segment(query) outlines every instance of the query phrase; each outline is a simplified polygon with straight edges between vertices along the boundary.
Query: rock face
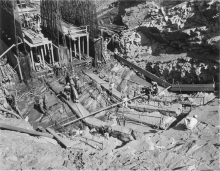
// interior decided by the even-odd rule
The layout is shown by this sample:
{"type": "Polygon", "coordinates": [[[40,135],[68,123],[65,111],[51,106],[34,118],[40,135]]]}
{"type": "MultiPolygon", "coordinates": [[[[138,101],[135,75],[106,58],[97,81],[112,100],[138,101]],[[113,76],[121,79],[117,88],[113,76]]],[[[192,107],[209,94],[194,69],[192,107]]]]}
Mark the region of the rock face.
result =
{"type": "MultiPolygon", "coordinates": [[[[219,81],[218,75],[219,71],[219,67],[217,62],[211,62],[210,60],[194,58],[192,57],[188,57],[187,53],[182,53],[174,55],[172,54],[161,54],[157,56],[151,54],[159,49],[164,48],[168,50],[170,49],[165,46],[161,46],[161,43],[156,42],[152,44],[148,44],[142,45],[137,42],[138,37],[139,33],[134,31],[132,32],[128,32],[123,35],[119,44],[119,51],[124,54],[128,61],[132,62],[143,69],[145,69],[171,83],[176,83],[178,82],[183,84],[200,83],[212,83],[214,79],[216,82],[219,81]]],[[[186,46],[180,41],[183,37],[187,38],[187,36],[184,36],[185,32],[181,37],[181,34],[173,35],[174,39],[180,39],[177,41],[172,41],[172,36],[169,36],[167,32],[166,34],[167,38],[169,38],[172,46],[178,48],[179,48],[179,45],[186,46]]],[[[148,36],[156,36],[158,33],[157,32],[153,33],[153,29],[143,28],[143,27],[138,29],[143,31],[141,32],[148,36]]],[[[161,38],[161,42],[164,40],[159,36],[157,37],[161,38]]]]}
{"type": "MultiPolygon", "coordinates": [[[[145,2],[143,1],[138,4],[134,4],[134,2],[130,2],[130,5],[124,5],[124,13],[122,13],[122,19],[124,23],[129,27],[127,28],[132,28],[140,26],[140,25],[150,27],[155,27],[160,30],[164,30],[167,25],[170,29],[176,28],[181,29],[185,27],[195,27],[196,23],[201,22],[208,25],[212,23],[217,23],[217,17],[219,16],[218,9],[218,2],[213,0],[213,3],[209,3],[209,1],[205,1],[200,3],[197,1],[193,1],[189,2],[185,1],[147,1],[145,2]]],[[[218,28],[216,27],[211,29],[214,30],[218,28]]]]}
{"type": "Polygon", "coordinates": [[[124,24],[128,25],[128,30],[124,31],[120,37],[116,41],[118,45],[118,50],[126,58],[140,67],[149,71],[165,79],[170,83],[174,83],[178,82],[187,84],[190,83],[212,83],[214,79],[217,83],[219,81],[218,74],[219,70],[218,63],[210,61],[211,60],[219,61],[218,57],[219,51],[219,23],[216,17],[219,16],[218,7],[219,9],[219,2],[215,1],[205,1],[200,3],[196,1],[187,2],[189,1],[178,1],[167,3],[163,3],[155,1],[146,2],[144,2],[137,4],[132,4],[124,9],[124,13],[122,16],[124,24]],[[183,58],[177,60],[177,56],[183,56],[179,58],[183,58]]]}
{"type": "Polygon", "coordinates": [[[184,59],[179,59],[171,61],[167,61],[147,62],[146,66],[146,70],[147,70],[171,83],[176,83],[178,82],[182,84],[201,83],[212,83],[213,81],[214,80],[219,81],[218,75],[219,69],[219,67],[214,63],[209,63],[208,61],[202,60],[196,60],[188,58],[182,58],[184,59]]]}

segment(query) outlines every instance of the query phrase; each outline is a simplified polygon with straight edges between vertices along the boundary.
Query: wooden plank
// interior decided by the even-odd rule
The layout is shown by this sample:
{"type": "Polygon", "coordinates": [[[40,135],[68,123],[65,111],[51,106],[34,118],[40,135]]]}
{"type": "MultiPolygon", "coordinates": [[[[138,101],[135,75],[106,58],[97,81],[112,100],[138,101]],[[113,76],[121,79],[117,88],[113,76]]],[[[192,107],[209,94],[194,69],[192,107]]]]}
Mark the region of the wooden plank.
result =
{"type": "Polygon", "coordinates": [[[43,133],[32,130],[22,128],[9,125],[1,123],[0,122],[0,127],[1,129],[5,129],[19,132],[26,133],[32,135],[42,136],[46,137],[53,138],[53,136],[49,134],[45,133],[43,133]]]}
{"type": "MultiPolygon", "coordinates": [[[[94,80],[101,85],[104,89],[109,90],[109,83],[101,79],[96,75],[92,73],[84,72],[84,74],[85,74],[90,77],[90,78],[94,80]]],[[[112,93],[113,95],[120,99],[121,99],[121,93],[115,89],[113,87],[112,93]]]]}
{"type": "Polygon", "coordinates": [[[58,140],[67,148],[73,146],[68,143],[61,137],[55,133],[55,131],[49,128],[47,128],[45,129],[49,132],[58,140]]]}
{"type": "Polygon", "coordinates": [[[19,115],[11,111],[5,109],[1,107],[0,106],[0,111],[3,111],[11,114],[15,116],[20,119],[23,119],[22,116],[19,115]]]}

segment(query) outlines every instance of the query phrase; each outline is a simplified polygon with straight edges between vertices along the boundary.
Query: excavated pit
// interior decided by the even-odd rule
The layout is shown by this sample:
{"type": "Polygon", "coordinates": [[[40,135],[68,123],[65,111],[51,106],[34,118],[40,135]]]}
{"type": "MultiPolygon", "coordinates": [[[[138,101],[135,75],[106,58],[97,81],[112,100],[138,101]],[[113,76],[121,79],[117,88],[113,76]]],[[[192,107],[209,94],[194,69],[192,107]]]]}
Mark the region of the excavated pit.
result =
{"type": "MultiPolygon", "coordinates": [[[[128,94],[130,98],[134,97],[136,91],[147,85],[151,84],[138,76],[138,74],[131,70],[126,66],[122,65],[118,62],[112,58],[111,62],[107,63],[99,72],[99,77],[107,81],[115,81],[115,87],[120,93],[123,89],[123,93],[128,94]]],[[[83,92],[80,96],[80,102],[90,113],[98,110],[104,107],[111,105],[115,101],[111,101],[107,92],[103,90],[104,94],[100,94],[100,85],[85,75],[81,73],[80,79],[82,87],[82,92],[83,92]]],[[[155,125],[159,125],[162,116],[160,112],[147,113],[143,110],[136,109],[132,109],[130,112],[128,109],[127,113],[136,113],[131,117],[127,118],[127,126],[133,128],[135,127],[138,130],[143,130],[143,126],[138,125],[143,124],[146,130],[151,130],[155,125]],[[153,119],[148,117],[144,118],[145,114],[150,116],[157,115],[157,119],[153,119]],[[149,121],[146,123],[142,123],[138,120],[149,121]],[[138,124],[133,124],[135,119],[138,124]],[[133,122],[133,123],[128,122],[133,122]]],[[[30,92],[30,95],[28,96],[21,97],[22,100],[18,103],[20,107],[22,113],[25,117],[27,115],[24,113],[32,113],[29,116],[29,121],[33,124],[35,128],[40,125],[45,126],[49,125],[63,118],[56,114],[52,115],[52,120],[48,119],[44,122],[39,124],[35,122],[41,113],[35,104],[34,106],[34,102],[36,102],[36,96],[34,99],[30,92]],[[30,105],[35,107],[29,111],[27,110],[31,108],[30,105]],[[29,101],[29,103],[24,103],[24,101],[29,101]],[[34,115],[34,118],[30,117],[34,115]]],[[[97,118],[103,121],[107,121],[110,115],[116,112],[120,113],[120,108],[114,108],[109,110],[101,112],[95,116],[97,118]]],[[[64,128],[59,130],[67,136],[72,129],[84,129],[85,125],[81,122],[70,125],[64,128]]],[[[67,111],[67,116],[72,116],[71,111],[65,104],[59,105],[61,102],[58,98],[50,97],[55,100],[53,110],[57,110],[62,106],[64,106],[63,110],[67,111]]],[[[142,100],[137,100],[137,104],[144,104],[147,102],[142,100]]],[[[181,118],[176,120],[175,118],[175,124],[169,123],[175,126],[181,118]]],[[[39,82],[31,83],[37,87],[39,87],[35,85],[42,84],[39,82]]],[[[44,89],[42,86],[38,89],[44,89]]],[[[82,71],[86,68],[81,68],[82,71]]],[[[156,106],[160,104],[157,102],[156,106]]],[[[165,62],[169,63],[169,60],[165,62]]],[[[159,90],[162,90],[161,86],[159,90]]],[[[121,125],[123,122],[121,119],[121,125]]],[[[62,83],[62,80],[59,81],[62,83]]],[[[49,93],[53,96],[53,94],[49,93]]]]}
{"type": "MultiPolygon", "coordinates": [[[[56,126],[56,132],[64,139],[72,144],[71,149],[64,149],[63,146],[51,140],[6,130],[0,130],[1,145],[0,150],[1,155],[0,164],[3,169],[52,169],[63,170],[67,169],[110,170],[116,169],[137,170],[219,170],[218,159],[219,141],[219,99],[215,98],[214,93],[170,93],[166,90],[166,95],[175,96],[174,103],[178,103],[180,99],[189,99],[184,102],[193,102],[194,107],[186,106],[183,113],[177,116],[168,114],[159,110],[150,112],[142,106],[146,104],[153,106],[167,107],[169,103],[153,100],[149,102],[144,98],[139,98],[129,103],[129,109],[124,109],[121,105],[96,114],[94,117],[106,122],[113,123],[111,116],[118,115],[118,124],[123,125],[125,120],[125,127],[133,129],[133,136],[136,140],[124,143],[120,141],[120,137],[114,138],[110,135],[109,140],[104,136],[102,129],[95,130],[80,121],[64,127],[56,126]],[[184,117],[198,115],[199,124],[191,131],[184,131],[184,117]],[[83,130],[83,136],[78,135],[76,130],[83,130]],[[200,97],[204,98],[201,104],[200,97]]],[[[157,1],[156,5],[148,2],[123,2],[114,10],[109,10],[108,16],[116,16],[109,19],[102,16],[103,22],[125,25],[129,30],[124,32],[117,38],[121,41],[113,40],[112,47],[116,47],[121,54],[129,61],[172,84],[199,84],[214,83],[219,84],[219,60],[216,56],[218,45],[218,24],[214,24],[216,19],[215,3],[208,10],[205,2],[195,2],[188,9],[179,1],[165,2],[157,1]],[[181,11],[182,24],[175,19],[175,15],[179,15],[177,11],[181,11]],[[208,26],[203,28],[202,23],[210,19],[208,26]],[[165,4],[168,9],[161,10],[160,6],[165,4]],[[178,31],[173,31],[184,27],[189,29],[178,31]],[[169,22],[164,15],[164,10],[168,15],[169,22]],[[140,35],[141,39],[137,39],[136,32],[140,35]],[[120,10],[117,17],[116,10],[120,10]],[[169,32],[170,27],[172,32],[169,32]]],[[[18,109],[24,118],[29,117],[29,123],[16,119],[13,115],[5,114],[0,118],[0,122],[32,130],[34,128],[46,127],[68,117],[77,118],[67,104],[62,101],[42,80],[35,78],[28,83],[30,89],[24,84],[19,84],[14,88],[18,91],[17,98],[18,109]],[[42,115],[37,105],[38,97],[41,93],[46,93],[50,101],[49,114],[41,122],[37,121],[42,115]]],[[[113,52],[107,51],[110,59],[105,66],[98,69],[82,67],[78,67],[76,72],[80,79],[82,92],[78,101],[91,113],[117,102],[118,98],[110,98],[108,91],[102,89],[100,84],[93,80],[83,73],[85,70],[94,73],[100,78],[108,83],[112,81],[116,83],[114,87],[118,92],[126,94],[132,99],[142,87],[151,85],[150,81],[130,68],[113,59],[113,52]]],[[[64,77],[59,82],[62,86],[66,85],[64,77]]],[[[48,81],[55,78],[45,77],[48,81]]],[[[159,86],[159,91],[164,89],[159,86]]]]}

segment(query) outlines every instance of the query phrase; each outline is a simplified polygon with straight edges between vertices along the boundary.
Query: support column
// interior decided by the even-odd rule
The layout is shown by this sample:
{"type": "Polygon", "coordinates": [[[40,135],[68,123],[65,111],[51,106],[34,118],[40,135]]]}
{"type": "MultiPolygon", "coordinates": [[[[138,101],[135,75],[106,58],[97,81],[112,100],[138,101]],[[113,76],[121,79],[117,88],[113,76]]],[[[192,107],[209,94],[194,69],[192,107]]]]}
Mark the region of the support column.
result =
{"type": "Polygon", "coordinates": [[[37,52],[37,54],[40,60],[40,64],[42,64],[42,56],[39,54],[41,53],[39,49],[41,47],[35,47],[37,52]]]}
{"type": "MultiPolygon", "coordinates": [[[[43,46],[45,54],[45,58],[47,55],[47,49],[46,51],[47,47],[46,49],[47,44],[44,44],[43,46]]],[[[51,63],[51,59],[50,58],[49,63],[51,63]]]]}
{"type": "Polygon", "coordinates": [[[30,46],[30,51],[31,55],[32,67],[34,71],[35,69],[34,62],[32,49],[30,46]]]}
{"type": "MultiPolygon", "coordinates": [[[[57,49],[58,53],[58,64],[60,62],[60,58],[59,45],[58,46],[54,45],[57,49]]],[[[53,51],[53,45],[52,47],[53,44],[51,42],[51,47],[53,51]]]]}
{"type": "MultiPolygon", "coordinates": [[[[51,55],[52,61],[52,65],[54,65],[54,60],[53,47],[52,43],[50,44],[51,46],[50,50],[51,48],[51,55]]],[[[49,47],[49,44],[48,45],[49,47]]],[[[58,53],[58,55],[59,55],[59,54],[58,53]]]]}
{"type": "Polygon", "coordinates": [[[52,56],[50,50],[50,44],[48,43],[49,44],[45,44],[45,50],[47,54],[47,50],[48,50],[49,64],[52,64],[52,56]]]}
{"type": "Polygon", "coordinates": [[[69,41],[70,51],[70,58],[71,60],[70,61],[72,62],[72,49],[71,45],[72,47],[71,42],[71,37],[67,36],[69,37],[69,41]]]}
{"type": "Polygon", "coordinates": [[[44,58],[43,49],[44,48],[40,47],[41,51],[42,59],[44,69],[45,67],[45,62],[44,58]]]}
{"type": "Polygon", "coordinates": [[[76,38],[74,41],[74,49],[75,55],[74,53],[75,57],[77,56],[76,53],[76,38]]]}
{"type": "Polygon", "coordinates": [[[47,55],[46,46],[48,44],[44,44],[43,47],[44,47],[45,57],[47,55]]]}
{"type": "Polygon", "coordinates": [[[89,33],[87,36],[87,55],[89,58],[89,33]]]}
{"type": "Polygon", "coordinates": [[[18,66],[21,79],[21,81],[23,81],[23,77],[21,69],[20,64],[19,58],[15,55],[14,56],[16,57],[18,66]]]}
{"type": "Polygon", "coordinates": [[[85,50],[83,49],[85,48],[84,45],[84,37],[82,37],[82,51],[84,55],[85,50]]]}
{"type": "Polygon", "coordinates": [[[79,60],[81,60],[81,52],[80,41],[80,37],[78,37],[78,41],[79,51],[79,60]]]}

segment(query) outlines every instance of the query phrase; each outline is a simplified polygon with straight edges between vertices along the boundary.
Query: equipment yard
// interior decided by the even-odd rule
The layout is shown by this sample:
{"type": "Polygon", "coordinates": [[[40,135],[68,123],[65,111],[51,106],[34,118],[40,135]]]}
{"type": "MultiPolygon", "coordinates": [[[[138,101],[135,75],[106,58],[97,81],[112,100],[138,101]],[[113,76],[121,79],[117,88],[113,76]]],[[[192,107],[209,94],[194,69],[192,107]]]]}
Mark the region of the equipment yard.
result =
{"type": "Polygon", "coordinates": [[[202,170],[220,170],[219,159],[219,137],[220,133],[219,110],[220,103],[219,98],[219,13],[220,3],[216,0],[183,0],[179,1],[151,0],[131,1],[111,0],[0,0],[0,7],[0,120],[0,170],[185,170],[189,171],[202,170]]]}

